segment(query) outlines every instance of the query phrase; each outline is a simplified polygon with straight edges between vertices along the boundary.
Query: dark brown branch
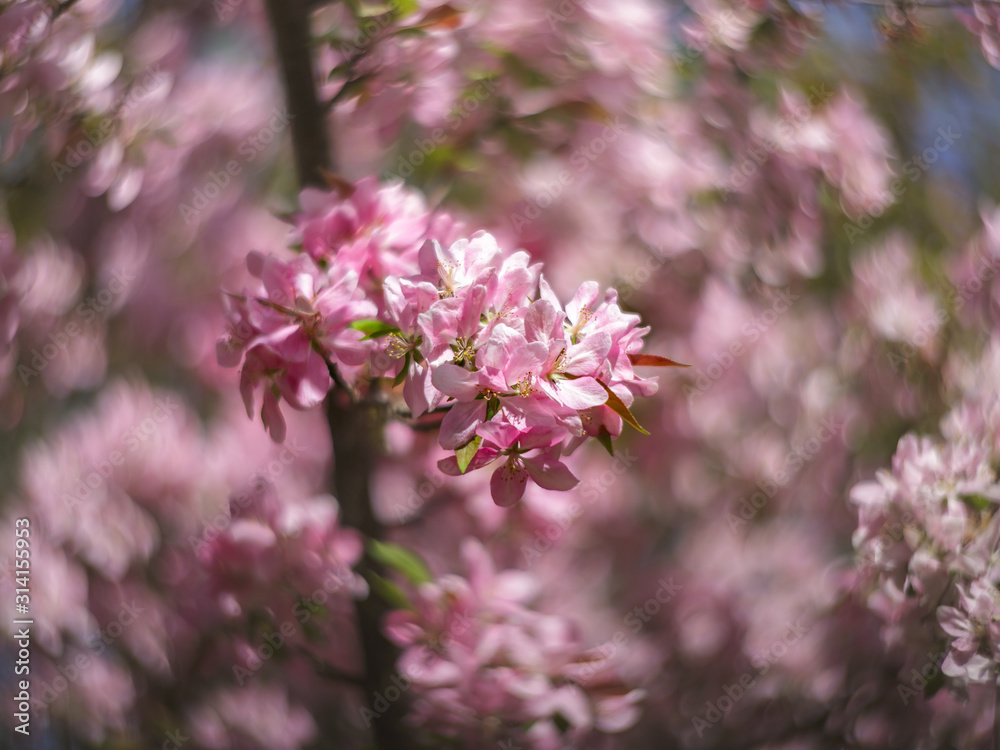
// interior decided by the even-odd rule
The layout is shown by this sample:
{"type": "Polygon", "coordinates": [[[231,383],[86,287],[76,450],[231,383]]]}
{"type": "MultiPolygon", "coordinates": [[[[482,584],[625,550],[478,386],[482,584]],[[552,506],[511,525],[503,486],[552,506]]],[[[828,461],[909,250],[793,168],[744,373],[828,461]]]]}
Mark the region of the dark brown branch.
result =
{"type": "Polygon", "coordinates": [[[323,109],[318,100],[310,46],[311,38],[306,0],[265,0],[282,72],[292,130],[292,135],[299,178],[301,185],[325,186],[322,170],[330,170],[330,148],[323,109]]]}
{"type": "MultiPolygon", "coordinates": [[[[327,187],[325,175],[334,171],[324,109],[318,100],[310,50],[309,5],[308,0],[265,0],[284,82],[292,128],[293,147],[301,184],[327,187]]],[[[386,411],[384,404],[378,403],[379,391],[375,383],[365,401],[355,402],[342,380],[327,396],[327,419],[333,447],[333,489],[341,508],[342,521],[372,539],[383,538],[384,532],[371,508],[370,487],[381,449],[381,433],[386,411]]],[[[371,724],[375,745],[381,750],[409,750],[415,746],[411,733],[403,726],[407,705],[406,695],[391,703],[384,713],[374,707],[376,696],[384,693],[396,671],[398,651],[382,634],[381,626],[387,607],[378,597],[372,595],[356,604],[357,625],[365,670],[360,680],[365,700],[376,717],[371,724]]],[[[366,556],[357,566],[363,576],[384,573],[376,563],[366,556]]]]}
{"type": "MultiPolygon", "coordinates": [[[[370,483],[380,452],[383,405],[376,403],[352,403],[345,392],[335,388],[327,397],[327,418],[334,450],[333,482],[341,507],[343,523],[358,529],[368,538],[378,539],[384,537],[384,530],[376,518],[371,506],[370,483]]],[[[362,682],[365,698],[378,717],[371,724],[379,750],[407,750],[414,746],[411,734],[404,726],[407,703],[405,697],[390,704],[385,713],[379,713],[374,705],[375,694],[383,695],[396,671],[398,651],[382,634],[381,625],[389,607],[379,598],[373,594],[356,605],[359,634],[364,655],[365,673],[362,682]]],[[[384,577],[386,571],[367,557],[358,567],[362,575],[373,573],[384,577]]]]}

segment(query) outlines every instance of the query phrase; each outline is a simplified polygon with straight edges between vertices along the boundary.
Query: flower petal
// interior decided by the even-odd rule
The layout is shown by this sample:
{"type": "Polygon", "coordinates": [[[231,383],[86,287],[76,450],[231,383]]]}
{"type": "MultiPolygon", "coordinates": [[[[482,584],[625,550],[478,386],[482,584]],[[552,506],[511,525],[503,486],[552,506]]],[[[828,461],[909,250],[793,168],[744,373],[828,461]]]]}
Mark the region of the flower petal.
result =
{"type": "Polygon", "coordinates": [[[517,466],[509,461],[497,469],[492,475],[490,483],[493,500],[499,507],[510,507],[517,503],[523,496],[526,487],[529,474],[525,468],[517,466]]]}
{"type": "Polygon", "coordinates": [[[447,450],[453,450],[467,444],[475,435],[476,429],[481,422],[485,421],[486,409],[486,401],[481,400],[462,403],[455,403],[450,409],[442,421],[440,429],[439,444],[447,450]]]}
{"type": "Polygon", "coordinates": [[[479,373],[472,372],[452,363],[445,363],[434,369],[431,378],[434,387],[446,395],[463,402],[471,401],[479,395],[479,373]]]}

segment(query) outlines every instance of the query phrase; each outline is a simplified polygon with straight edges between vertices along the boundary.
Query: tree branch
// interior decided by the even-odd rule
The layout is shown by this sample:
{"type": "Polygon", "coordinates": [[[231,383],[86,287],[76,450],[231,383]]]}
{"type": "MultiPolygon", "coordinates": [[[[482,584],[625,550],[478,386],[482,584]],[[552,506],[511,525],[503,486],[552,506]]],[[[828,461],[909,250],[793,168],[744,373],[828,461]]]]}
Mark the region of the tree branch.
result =
{"type": "MultiPolygon", "coordinates": [[[[324,109],[318,100],[310,50],[309,0],[265,0],[284,81],[299,179],[302,186],[326,186],[324,172],[334,171],[324,109]]],[[[381,448],[381,434],[385,409],[371,398],[377,396],[377,387],[373,387],[368,400],[355,403],[341,387],[335,387],[327,396],[327,419],[333,447],[333,490],[340,504],[343,523],[358,529],[368,538],[381,539],[385,533],[372,511],[370,499],[370,485],[381,448]]],[[[383,695],[395,673],[399,652],[382,634],[380,625],[388,607],[374,595],[355,604],[358,631],[365,671],[360,680],[365,699],[376,718],[370,723],[378,750],[409,750],[415,746],[411,732],[404,727],[407,702],[404,695],[383,712],[374,708],[376,694],[383,695]]],[[[358,565],[360,574],[384,574],[384,570],[366,555],[358,565]]]]}
{"type": "MultiPolygon", "coordinates": [[[[382,539],[385,531],[374,515],[370,500],[370,480],[376,465],[381,446],[381,421],[382,405],[375,403],[352,403],[344,391],[335,388],[327,396],[327,418],[334,449],[333,483],[341,505],[343,522],[358,529],[369,539],[382,539]]],[[[404,726],[407,703],[403,696],[382,713],[373,705],[376,694],[383,694],[395,675],[398,651],[382,634],[381,623],[389,607],[374,594],[356,604],[357,619],[365,666],[362,684],[366,700],[377,718],[371,724],[379,750],[407,750],[414,747],[411,734],[404,726]]],[[[385,577],[385,571],[367,556],[358,567],[363,576],[370,572],[385,577]]]]}
{"type": "Polygon", "coordinates": [[[286,93],[299,180],[302,185],[325,186],[322,170],[330,170],[330,148],[323,109],[318,100],[310,48],[311,36],[306,0],[265,0],[272,29],[286,93]]]}

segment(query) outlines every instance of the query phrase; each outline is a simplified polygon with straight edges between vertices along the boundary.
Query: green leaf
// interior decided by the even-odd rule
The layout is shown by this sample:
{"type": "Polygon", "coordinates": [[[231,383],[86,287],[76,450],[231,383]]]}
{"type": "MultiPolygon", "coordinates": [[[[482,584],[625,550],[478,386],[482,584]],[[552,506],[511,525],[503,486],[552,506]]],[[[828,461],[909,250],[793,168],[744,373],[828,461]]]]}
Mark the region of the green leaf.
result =
{"type": "Polygon", "coordinates": [[[562,713],[557,712],[552,718],[552,720],[560,734],[565,734],[566,732],[572,725],[569,720],[564,717],[562,713]]]}
{"type": "Polygon", "coordinates": [[[962,501],[977,511],[985,511],[991,508],[991,507],[996,504],[987,497],[980,494],[970,494],[961,496],[962,501]]]}
{"type": "Polygon", "coordinates": [[[482,441],[482,436],[476,436],[463,446],[455,450],[455,454],[460,472],[464,474],[477,452],[482,441]]]}
{"type": "Polygon", "coordinates": [[[924,688],[924,697],[928,699],[935,695],[945,683],[944,675],[939,666],[928,680],[924,688]]]}
{"type": "Polygon", "coordinates": [[[400,371],[393,380],[393,387],[397,387],[403,383],[407,377],[409,365],[410,363],[411,353],[407,352],[404,357],[403,365],[400,371]]]}
{"type": "Polygon", "coordinates": [[[353,99],[357,97],[363,97],[362,102],[367,94],[367,85],[371,74],[363,74],[349,81],[334,95],[331,101],[335,104],[353,99]]]}
{"type": "Polygon", "coordinates": [[[387,567],[397,571],[407,578],[412,584],[421,584],[433,580],[431,573],[421,558],[415,553],[399,545],[375,540],[369,540],[367,551],[372,558],[387,567]]]}
{"type": "Polygon", "coordinates": [[[349,326],[349,328],[360,331],[366,334],[365,340],[379,337],[394,333],[399,333],[399,329],[392,325],[376,319],[363,319],[352,322],[349,326]]]}
{"type": "Polygon", "coordinates": [[[614,457],[614,451],[611,433],[602,425],[599,429],[597,437],[598,442],[603,446],[612,457],[614,457]]]}
{"type": "Polygon", "coordinates": [[[485,421],[490,421],[500,409],[500,402],[498,398],[494,397],[488,400],[487,405],[485,421]]]}
{"type": "Polygon", "coordinates": [[[391,0],[391,4],[393,7],[395,12],[398,17],[405,17],[415,12],[419,9],[419,5],[418,0],[391,0]]]}
{"type": "Polygon", "coordinates": [[[608,394],[608,401],[604,404],[610,408],[622,417],[624,421],[641,433],[645,435],[651,434],[641,426],[624,403],[607,385],[600,381],[599,382],[608,394]]]}
{"type": "Polygon", "coordinates": [[[349,74],[352,66],[351,62],[345,62],[334,67],[327,76],[327,80],[328,82],[339,76],[349,74]]]}
{"type": "Polygon", "coordinates": [[[408,597],[402,589],[395,583],[372,572],[368,572],[365,576],[370,588],[373,593],[392,607],[399,609],[414,609],[408,597]]]}

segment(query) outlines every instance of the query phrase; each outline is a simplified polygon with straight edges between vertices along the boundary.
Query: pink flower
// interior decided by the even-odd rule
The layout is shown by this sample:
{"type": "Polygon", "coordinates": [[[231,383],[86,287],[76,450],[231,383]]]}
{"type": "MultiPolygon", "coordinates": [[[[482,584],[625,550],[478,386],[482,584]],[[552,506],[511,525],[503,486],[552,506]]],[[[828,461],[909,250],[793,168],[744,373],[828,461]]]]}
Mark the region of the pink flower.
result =
{"type": "Polygon", "coordinates": [[[942,628],[952,639],[942,669],[945,674],[966,683],[986,683],[996,678],[996,664],[1000,659],[1000,593],[991,582],[977,578],[966,588],[958,587],[960,607],[941,606],[937,610],[937,619],[942,628]]]}
{"type": "Polygon", "coordinates": [[[563,333],[563,314],[547,300],[539,300],[530,306],[525,316],[525,331],[527,340],[544,342],[547,347],[547,356],[538,381],[540,389],[555,402],[574,410],[582,410],[601,405],[607,401],[608,393],[593,375],[597,373],[605,362],[611,349],[611,336],[606,332],[598,332],[578,342],[563,333]]]}
{"type": "Polygon", "coordinates": [[[466,578],[451,574],[420,586],[413,596],[413,609],[391,611],[384,624],[388,638],[404,649],[399,661],[400,672],[411,676],[420,702],[413,719],[437,729],[447,736],[463,739],[468,746],[480,746],[482,737],[495,739],[498,731],[528,742],[561,740],[563,744],[545,744],[540,746],[567,746],[594,730],[617,733],[633,725],[638,717],[637,704],[644,692],[627,687],[616,673],[615,663],[594,651],[580,650],[580,629],[568,619],[535,611],[529,605],[539,592],[539,580],[523,570],[497,570],[489,551],[476,539],[464,539],[461,549],[467,572],[466,578]],[[555,728],[559,716],[569,724],[563,734],[555,728]],[[596,659],[604,663],[597,675],[589,668],[596,659]]]}
{"type": "Polygon", "coordinates": [[[390,277],[384,282],[383,289],[386,311],[385,316],[399,331],[386,337],[386,345],[372,354],[372,369],[374,374],[396,376],[405,366],[407,370],[403,392],[404,398],[414,417],[436,407],[444,397],[431,383],[431,367],[424,354],[424,327],[418,324],[418,319],[428,311],[439,298],[437,289],[428,283],[390,277]]]}
{"type": "Polygon", "coordinates": [[[278,402],[282,398],[299,411],[311,408],[322,402],[332,383],[328,366],[338,363],[354,367],[366,361],[371,345],[360,331],[350,328],[353,322],[377,314],[374,304],[364,299],[357,287],[357,277],[351,270],[337,266],[324,275],[308,256],[299,256],[290,262],[252,252],[246,261],[250,272],[261,280],[266,297],[227,300],[231,331],[217,344],[219,364],[232,366],[242,363],[240,388],[249,416],[253,415],[255,390],[263,384],[262,420],[276,442],[284,441],[286,427],[278,402]]]}
{"type": "Polygon", "coordinates": [[[522,332],[503,324],[494,326],[489,338],[476,353],[475,372],[451,363],[442,364],[433,372],[432,381],[441,392],[457,401],[442,422],[440,440],[442,447],[452,450],[464,445],[473,438],[479,425],[486,421],[488,402],[495,400],[505,419],[529,427],[561,428],[580,432],[579,418],[571,411],[550,400],[538,390],[538,378],[543,372],[549,349],[543,342],[528,342],[522,332]]]}
{"type": "Polygon", "coordinates": [[[374,178],[366,178],[355,184],[348,198],[342,198],[335,192],[326,192],[310,188],[301,193],[302,212],[296,219],[296,227],[301,238],[303,250],[316,261],[334,260],[354,271],[367,291],[374,292],[379,281],[389,276],[409,276],[416,272],[417,252],[423,242],[430,223],[430,214],[421,196],[399,182],[381,186],[374,178]]]}
{"type": "MultiPolygon", "coordinates": [[[[467,470],[482,468],[499,459],[506,457],[502,464],[494,471],[491,480],[491,493],[496,504],[502,507],[508,507],[517,503],[523,495],[529,478],[545,489],[561,491],[569,490],[578,484],[578,480],[560,460],[561,450],[558,432],[551,429],[533,428],[523,432],[509,423],[490,421],[479,426],[477,432],[483,439],[467,470]]],[[[462,475],[456,457],[452,456],[439,461],[438,466],[446,474],[453,476],[462,475]]]]}
{"type": "Polygon", "coordinates": [[[471,238],[458,240],[446,248],[435,240],[426,243],[421,249],[419,255],[420,270],[423,275],[434,280],[442,289],[445,296],[459,295],[474,286],[486,283],[490,278],[495,276],[503,260],[503,254],[494,237],[484,232],[476,232],[471,238]]]}
{"type": "MultiPolygon", "coordinates": [[[[529,477],[547,489],[570,489],[577,481],[559,460],[563,452],[589,436],[621,434],[622,419],[605,405],[613,392],[617,408],[655,390],[655,381],[635,378],[629,355],[640,350],[647,329],[638,328],[638,316],[623,313],[612,290],[601,296],[596,283],[582,284],[565,312],[526,251],[505,254],[493,236],[481,231],[445,246],[436,239],[421,240],[428,224],[413,218],[424,214],[395,187],[377,191],[373,183],[361,182],[347,200],[310,190],[303,193],[305,211],[298,221],[305,252],[288,261],[254,252],[248,256],[248,270],[261,281],[264,294],[227,300],[231,331],[218,344],[218,360],[225,365],[242,364],[241,389],[249,414],[253,412],[255,391],[263,385],[261,416],[272,437],[280,441],[286,432],[279,401],[301,410],[318,404],[332,385],[332,367],[349,382],[361,376],[366,362],[372,377],[394,377],[413,418],[444,406],[438,442],[449,451],[469,447],[473,469],[504,457],[491,482],[493,499],[505,508],[521,499],[529,477]],[[392,222],[404,224],[394,232],[392,222]]],[[[457,461],[448,469],[460,473],[457,461]]]]}

